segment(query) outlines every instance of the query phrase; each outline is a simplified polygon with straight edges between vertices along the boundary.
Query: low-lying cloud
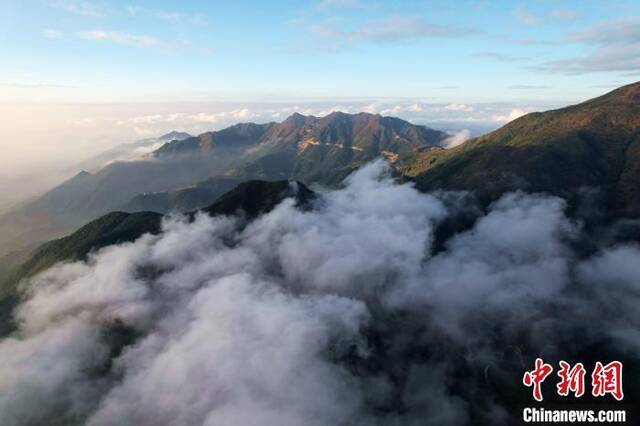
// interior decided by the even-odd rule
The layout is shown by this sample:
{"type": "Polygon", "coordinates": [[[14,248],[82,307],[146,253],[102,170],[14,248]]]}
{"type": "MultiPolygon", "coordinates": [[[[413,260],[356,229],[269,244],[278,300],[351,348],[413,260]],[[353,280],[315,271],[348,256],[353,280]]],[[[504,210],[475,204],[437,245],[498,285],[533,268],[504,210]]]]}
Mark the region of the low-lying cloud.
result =
{"type": "Polygon", "coordinates": [[[446,148],[452,148],[456,146],[460,145],[468,140],[471,136],[470,131],[466,129],[464,129],[454,133],[449,137],[444,140],[443,145],[446,148]]]}
{"type": "Polygon", "coordinates": [[[344,189],[323,193],[311,211],[299,211],[290,199],[248,225],[241,218],[197,216],[192,222],[176,216],[165,221],[162,234],[101,250],[86,261],[58,265],[25,283],[26,298],[16,313],[20,331],[0,342],[0,416],[9,424],[54,424],[219,425],[464,424],[475,423],[508,424],[512,389],[519,389],[522,371],[537,356],[570,358],[597,342],[600,355],[638,354],[637,311],[640,250],[635,246],[604,247],[585,257],[573,248],[583,234],[580,224],[566,218],[564,200],[540,195],[508,194],[484,212],[468,193],[421,194],[411,186],[394,184],[384,163],[378,161],[350,176],[344,189]],[[446,223],[459,223],[464,216],[476,223],[443,237],[446,223]]]}
{"type": "Polygon", "coordinates": [[[514,108],[508,113],[510,114],[500,115],[495,115],[494,114],[493,119],[497,122],[507,123],[523,116],[527,114],[527,112],[523,110],[518,108],[514,108]]]}

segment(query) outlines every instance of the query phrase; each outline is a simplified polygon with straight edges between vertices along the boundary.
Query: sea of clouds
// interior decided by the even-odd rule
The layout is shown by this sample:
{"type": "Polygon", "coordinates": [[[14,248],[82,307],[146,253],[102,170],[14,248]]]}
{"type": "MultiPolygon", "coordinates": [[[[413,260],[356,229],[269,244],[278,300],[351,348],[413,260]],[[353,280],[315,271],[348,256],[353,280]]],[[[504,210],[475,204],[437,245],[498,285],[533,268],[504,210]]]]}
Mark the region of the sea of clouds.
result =
{"type": "Polygon", "coordinates": [[[508,194],[484,210],[468,194],[446,193],[424,194],[390,179],[386,164],[377,161],[352,175],[343,189],[321,193],[311,210],[298,210],[293,200],[286,200],[274,210],[247,224],[241,217],[168,217],[159,236],[146,235],[134,242],[102,249],[84,262],[60,264],[22,284],[26,296],[16,312],[18,331],[0,341],[0,418],[5,425],[209,425],[508,424],[524,370],[530,369],[536,356],[578,361],[596,346],[601,356],[619,356],[632,363],[640,352],[640,249],[634,245],[601,246],[584,256],[574,248],[584,234],[580,223],[567,218],[563,199],[540,195],[508,194]],[[464,214],[472,224],[435,245],[441,225],[464,214]]]}

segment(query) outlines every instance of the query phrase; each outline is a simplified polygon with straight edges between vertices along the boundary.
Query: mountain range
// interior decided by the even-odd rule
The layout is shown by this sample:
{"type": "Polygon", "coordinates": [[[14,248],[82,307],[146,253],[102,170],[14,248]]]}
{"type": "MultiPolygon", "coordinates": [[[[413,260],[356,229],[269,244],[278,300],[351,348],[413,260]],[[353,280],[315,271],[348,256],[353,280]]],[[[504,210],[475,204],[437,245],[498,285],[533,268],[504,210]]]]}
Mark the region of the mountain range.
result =
{"type": "MultiPolygon", "coordinates": [[[[144,160],[111,163],[94,173],[82,172],[21,209],[4,216],[0,221],[4,243],[19,241],[0,258],[0,279],[11,275],[17,265],[29,259],[38,242],[67,234],[93,219],[111,211],[167,213],[173,211],[189,212],[207,206],[242,182],[254,179],[269,181],[297,180],[304,184],[338,185],[343,178],[366,162],[378,157],[385,157],[402,179],[413,181],[420,191],[447,190],[468,190],[486,205],[507,192],[516,191],[549,193],[563,197],[571,203],[577,198],[588,199],[589,216],[598,214],[606,220],[627,218],[631,224],[640,216],[640,190],[637,184],[640,177],[640,83],[634,83],[583,103],[552,111],[527,114],[497,130],[450,149],[441,147],[448,134],[394,118],[364,113],[357,114],[333,113],[322,118],[294,114],[282,122],[262,124],[245,123],[195,137],[177,133],[178,139],[165,141],[144,160]]],[[[146,225],[134,220],[141,230],[130,235],[139,235],[146,225]]]]}
{"type": "MultiPolygon", "coordinates": [[[[276,180],[293,179],[309,184],[336,185],[351,171],[381,155],[393,162],[422,148],[437,146],[449,135],[396,118],[364,113],[352,115],[336,112],[323,117],[304,116],[296,113],[280,123],[242,123],[217,131],[207,132],[197,136],[174,132],[157,139],[144,141],[139,148],[159,147],[142,158],[125,161],[112,161],[93,172],[83,171],[35,200],[0,217],[0,250],[28,248],[39,242],[61,236],[102,215],[114,210],[133,211],[150,210],[162,213],[173,211],[187,211],[209,205],[219,196],[241,182],[252,179],[276,180]]],[[[107,153],[98,160],[110,158],[121,159],[122,149],[107,153]]],[[[131,152],[130,145],[124,151],[131,152]]]]}
{"type": "MultiPolygon", "coordinates": [[[[386,116],[336,113],[320,118],[294,114],[281,123],[241,124],[219,131],[167,140],[140,160],[111,163],[97,171],[83,172],[13,214],[22,220],[28,213],[75,231],[40,245],[0,257],[0,334],[10,346],[26,341],[27,365],[39,367],[38,374],[68,358],[81,374],[61,383],[60,388],[86,391],[84,375],[96,389],[104,382],[128,383],[141,377],[168,383],[155,352],[179,361],[179,376],[199,377],[217,348],[207,337],[223,336],[224,360],[240,357],[237,369],[266,365],[255,353],[274,352],[273,359],[294,359],[294,375],[286,377],[292,363],[267,376],[294,380],[313,363],[295,361],[310,347],[314,358],[322,351],[321,380],[333,364],[350,385],[325,388],[346,395],[367,387],[363,404],[395,425],[406,411],[417,411],[416,424],[433,410],[457,416],[436,418],[438,424],[511,424],[531,401],[531,390],[522,385],[522,373],[536,358],[580,360],[589,366],[600,360],[620,359],[628,372],[638,367],[635,307],[640,209],[640,82],[563,109],[525,115],[497,130],[452,148],[443,148],[447,134],[386,116]],[[56,324],[64,336],[81,333],[88,322],[99,350],[79,354],[104,354],[98,368],[88,369],[75,360],[66,338],[35,351],[56,324]],[[439,192],[429,197],[366,173],[383,170],[378,163],[344,184],[343,178],[370,160],[385,157],[398,181],[411,182],[420,192],[439,192]],[[180,231],[161,234],[165,212],[184,211],[183,221],[194,221],[200,214],[235,217],[235,222],[203,220],[180,231]],[[314,331],[321,328],[358,329],[357,338],[335,339],[314,331]],[[85,263],[52,270],[38,280],[24,280],[60,262],[90,259],[85,263]],[[605,238],[587,224],[593,217],[621,235],[605,238]],[[134,241],[146,233],[149,240],[91,256],[102,247],[134,241]],[[280,208],[277,214],[253,221],[289,198],[298,209],[280,208]],[[336,321],[332,312],[367,317],[360,323],[336,321]],[[43,296],[15,310],[26,291],[39,293],[43,296]],[[30,337],[26,313],[37,320],[31,323],[44,329],[30,337]],[[291,352],[285,344],[289,338],[302,343],[291,352]],[[520,193],[548,193],[565,199],[526,195],[520,193]],[[185,335],[192,336],[184,346],[171,346],[185,335]],[[345,187],[344,191],[323,191],[321,186],[345,187]],[[237,335],[251,341],[249,346],[238,345],[237,335]],[[221,225],[214,233],[199,224],[221,225]],[[270,342],[269,346],[255,346],[257,340],[270,342]],[[147,323],[161,330],[148,332],[147,323]],[[227,326],[232,333],[217,333],[227,326]]],[[[546,389],[547,404],[608,409],[612,401],[587,394],[581,399],[558,396],[546,389]]],[[[625,376],[626,405],[639,393],[640,382],[633,375],[625,376]]],[[[274,393],[272,387],[258,385],[258,393],[274,393]]],[[[249,382],[260,376],[249,368],[249,382]]],[[[47,231],[31,230],[42,239],[47,231]]],[[[191,383],[179,380],[180,390],[191,383]]]]}

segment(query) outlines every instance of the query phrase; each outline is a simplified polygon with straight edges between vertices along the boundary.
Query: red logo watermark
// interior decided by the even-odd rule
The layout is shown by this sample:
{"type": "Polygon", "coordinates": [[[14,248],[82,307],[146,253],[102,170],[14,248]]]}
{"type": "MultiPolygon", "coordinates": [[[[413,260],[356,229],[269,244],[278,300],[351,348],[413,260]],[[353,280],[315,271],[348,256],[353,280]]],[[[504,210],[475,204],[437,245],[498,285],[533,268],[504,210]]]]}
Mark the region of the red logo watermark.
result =
{"type": "MultiPolygon", "coordinates": [[[[622,400],[624,396],[622,382],[622,363],[618,361],[613,361],[605,365],[597,361],[591,373],[591,390],[592,396],[597,397],[611,395],[618,401],[622,400]]],[[[577,363],[572,366],[564,361],[559,361],[560,368],[556,375],[561,379],[556,386],[558,395],[565,396],[571,394],[578,399],[585,394],[585,383],[586,369],[582,363],[577,363]]],[[[552,366],[537,357],[534,370],[525,372],[522,381],[525,386],[532,387],[533,398],[539,402],[543,401],[542,384],[554,370],[552,366]]]]}

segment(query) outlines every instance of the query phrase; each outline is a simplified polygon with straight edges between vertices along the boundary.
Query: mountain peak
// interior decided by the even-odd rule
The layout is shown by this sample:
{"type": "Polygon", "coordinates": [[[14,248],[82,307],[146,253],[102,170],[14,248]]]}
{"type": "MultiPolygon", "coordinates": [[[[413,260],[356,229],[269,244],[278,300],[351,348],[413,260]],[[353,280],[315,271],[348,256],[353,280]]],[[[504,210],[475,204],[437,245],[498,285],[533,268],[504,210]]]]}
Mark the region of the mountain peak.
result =
{"type": "Polygon", "coordinates": [[[312,116],[306,116],[297,112],[294,112],[281,123],[281,125],[292,127],[299,127],[303,125],[308,121],[316,118],[312,116]]]}
{"type": "Polygon", "coordinates": [[[332,111],[323,118],[325,118],[344,117],[358,115],[356,114],[350,114],[343,111],[332,111]]]}
{"type": "Polygon", "coordinates": [[[362,111],[353,113],[337,110],[339,111],[333,111],[327,114],[318,116],[310,115],[304,115],[296,111],[279,124],[286,125],[291,125],[300,126],[314,122],[322,121],[327,122],[338,120],[360,120],[365,119],[374,121],[384,119],[390,119],[399,122],[409,123],[407,121],[397,117],[387,116],[382,116],[381,114],[362,111]]]}
{"type": "Polygon", "coordinates": [[[163,140],[169,141],[176,140],[183,140],[192,137],[189,133],[174,130],[170,132],[159,137],[158,139],[163,140]]]}
{"type": "Polygon", "coordinates": [[[66,181],[67,184],[71,184],[80,183],[80,184],[86,180],[88,178],[92,176],[92,174],[84,170],[83,170],[78,173],[66,181]]]}
{"type": "Polygon", "coordinates": [[[213,153],[216,149],[223,148],[231,148],[236,149],[248,146],[256,143],[262,136],[274,123],[261,124],[251,123],[239,123],[217,131],[209,131],[196,136],[191,136],[181,139],[172,139],[168,141],[152,153],[155,157],[168,157],[185,154],[190,155],[208,155],[213,153]]]}

